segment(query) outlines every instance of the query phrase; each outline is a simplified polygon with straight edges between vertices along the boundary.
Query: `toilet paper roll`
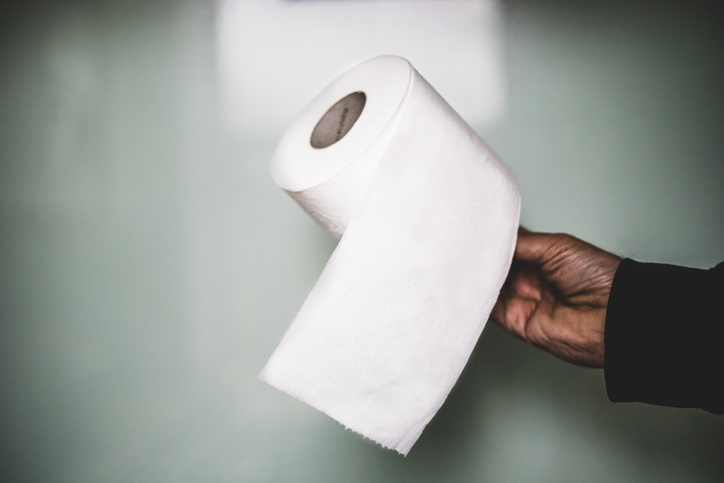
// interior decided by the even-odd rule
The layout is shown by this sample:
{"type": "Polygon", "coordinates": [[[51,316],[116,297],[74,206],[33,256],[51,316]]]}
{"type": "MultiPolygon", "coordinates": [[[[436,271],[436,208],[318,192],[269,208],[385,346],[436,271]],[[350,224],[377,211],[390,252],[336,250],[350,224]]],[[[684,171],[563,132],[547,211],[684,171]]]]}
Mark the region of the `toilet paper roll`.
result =
{"type": "Polygon", "coordinates": [[[516,240],[520,207],[519,192],[512,173],[406,60],[388,55],[366,61],[335,80],[301,112],[281,140],[272,161],[272,178],[334,237],[341,240],[309,296],[260,375],[260,379],[322,411],[349,428],[385,446],[406,455],[451,390],[466,363],[487,320],[509,269],[516,240]]]}

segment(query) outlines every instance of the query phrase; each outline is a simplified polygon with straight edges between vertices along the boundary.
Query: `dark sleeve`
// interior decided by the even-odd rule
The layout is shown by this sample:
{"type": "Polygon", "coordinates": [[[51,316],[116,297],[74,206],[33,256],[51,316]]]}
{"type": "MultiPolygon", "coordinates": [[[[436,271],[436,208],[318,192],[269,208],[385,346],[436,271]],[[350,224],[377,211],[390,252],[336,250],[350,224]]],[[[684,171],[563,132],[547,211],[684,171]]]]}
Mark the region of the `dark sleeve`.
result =
{"type": "Polygon", "coordinates": [[[634,401],[667,406],[701,408],[717,414],[724,414],[724,262],[709,271],[661,264],[641,263],[626,258],[620,265],[614,277],[606,314],[604,374],[609,399],[614,402],[630,402],[634,401]]]}

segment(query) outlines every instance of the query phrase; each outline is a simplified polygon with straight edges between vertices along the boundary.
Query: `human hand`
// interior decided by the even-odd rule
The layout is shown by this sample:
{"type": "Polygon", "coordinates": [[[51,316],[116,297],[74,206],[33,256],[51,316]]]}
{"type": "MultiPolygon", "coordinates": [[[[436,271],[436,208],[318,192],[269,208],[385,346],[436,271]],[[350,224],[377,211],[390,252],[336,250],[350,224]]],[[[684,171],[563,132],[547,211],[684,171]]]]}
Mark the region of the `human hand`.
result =
{"type": "Polygon", "coordinates": [[[521,227],[510,272],[490,317],[505,329],[522,339],[574,364],[592,367],[604,367],[604,332],[607,303],[613,279],[621,258],[567,234],[552,234],[531,232],[521,227]]]}

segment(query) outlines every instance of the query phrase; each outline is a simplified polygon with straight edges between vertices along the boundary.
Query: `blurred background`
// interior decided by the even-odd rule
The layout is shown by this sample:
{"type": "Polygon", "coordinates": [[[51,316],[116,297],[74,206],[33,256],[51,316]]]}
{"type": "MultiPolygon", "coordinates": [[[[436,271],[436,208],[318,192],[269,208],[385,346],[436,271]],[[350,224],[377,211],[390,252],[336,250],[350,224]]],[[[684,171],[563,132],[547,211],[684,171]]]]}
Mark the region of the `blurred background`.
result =
{"type": "Polygon", "coordinates": [[[269,161],[277,140],[299,109],[339,73],[363,59],[380,54],[405,55],[515,171],[523,194],[522,222],[533,230],[569,232],[626,257],[709,268],[724,258],[724,36],[715,2],[482,0],[418,1],[118,1],[3,2],[0,12],[0,480],[4,482],[609,482],[724,481],[724,420],[706,412],[607,402],[602,371],[573,367],[517,341],[490,323],[450,397],[406,458],[363,439],[321,413],[257,381],[256,376],[279,341],[334,248],[332,240],[270,180],[269,161]]]}

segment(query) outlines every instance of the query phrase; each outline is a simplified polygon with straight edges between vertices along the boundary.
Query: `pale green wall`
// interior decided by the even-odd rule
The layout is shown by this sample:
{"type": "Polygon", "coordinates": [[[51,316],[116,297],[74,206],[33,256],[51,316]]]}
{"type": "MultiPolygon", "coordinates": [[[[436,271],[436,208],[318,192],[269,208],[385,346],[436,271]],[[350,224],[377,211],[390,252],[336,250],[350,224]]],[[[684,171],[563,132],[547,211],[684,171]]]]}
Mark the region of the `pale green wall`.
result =
{"type": "MultiPolygon", "coordinates": [[[[608,403],[602,372],[569,366],[489,326],[457,386],[406,459],[344,430],[330,418],[256,381],[256,376],[319,274],[334,244],[271,180],[267,166],[278,132],[262,140],[233,135],[221,127],[212,2],[50,2],[0,11],[0,480],[4,482],[446,482],[723,481],[724,419],[699,411],[608,403]]],[[[570,232],[626,256],[707,267],[724,259],[724,43],[715,9],[699,2],[668,6],[655,2],[544,2],[506,1],[504,39],[508,108],[502,120],[476,129],[515,170],[523,193],[523,222],[534,229],[570,232]]]]}

